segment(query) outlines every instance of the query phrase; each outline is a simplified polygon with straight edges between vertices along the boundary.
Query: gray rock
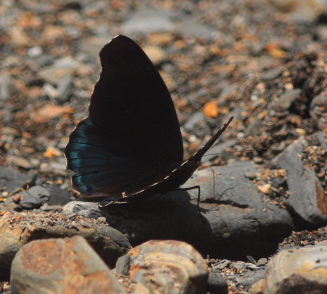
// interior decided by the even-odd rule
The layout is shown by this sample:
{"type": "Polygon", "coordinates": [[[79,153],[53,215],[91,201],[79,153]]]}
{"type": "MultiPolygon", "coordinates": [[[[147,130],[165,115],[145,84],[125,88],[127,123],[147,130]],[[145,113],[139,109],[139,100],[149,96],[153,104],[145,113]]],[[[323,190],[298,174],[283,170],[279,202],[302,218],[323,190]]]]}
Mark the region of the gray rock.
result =
{"type": "Polygon", "coordinates": [[[10,193],[20,188],[28,181],[29,177],[21,173],[16,170],[5,167],[0,167],[0,187],[2,190],[6,190],[9,194],[10,193]]]}
{"type": "Polygon", "coordinates": [[[276,78],[280,75],[281,75],[283,71],[283,67],[282,66],[278,66],[280,67],[273,68],[261,74],[261,79],[264,80],[272,80],[276,78]]]}
{"type": "Polygon", "coordinates": [[[221,33],[218,31],[208,26],[201,23],[194,19],[187,19],[183,21],[176,24],[176,31],[180,33],[182,35],[190,36],[195,38],[199,38],[207,40],[215,40],[221,37],[221,33]]]}
{"type": "Polygon", "coordinates": [[[98,57],[99,55],[100,50],[110,41],[110,35],[108,35],[108,36],[104,38],[100,37],[91,37],[87,38],[81,42],[80,50],[83,52],[84,52],[93,56],[98,57]]]}
{"type": "Polygon", "coordinates": [[[57,85],[58,81],[65,76],[74,74],[77,69],[78,69],[79,65],[77,61],[71,57],[63,57],[63,58],[56,60],[56,62],[52,65],[44,68],[39,71],[39,76],[46,81],[54,85],[57,85]]]}
{"type": "Polygon", "coordinates": [[[58,91],[59,99],[61,102],[65,102],[68,101],[73,92],[74,87],[73,78],[71,75],[66,75],[61,78],[58,83],[58,91]]]}
{"type": "Polygon", "coordinates": [[[42,206],[50,197],[50,192],[46,189],[44,187],[40,186],[37,185],[32,187],[27,190],[23,191],[19,193],[20,197],[19,205],[24,209],[29,209],[38,208],[42,206]]]}
{"type": "Polygon", "coordinates": [[[227,294],[228,292],[228,287],[227,282],[221,275],[219,270],[216,270],[214,269],[210,271],[209,276],[207,283],[207,291],[209,291],[211,293],[227,294]]]}
{"type": "Polygon", "coordinates": [[[174,24],[171,19],[172,15],[170,12],[162,10],[156,9],[140,9],[135,12],[130,16],[128,20],[124,22],[121,28],[125,34],[142,33],[159,32],[163,32],[172,31],[174,28],[174,24]]]}
{"type": "Polygon", "coordinates": [[[310,113],[311,117],[315,120],[318,126],[321,130],[325,130],[327,127],[327,120],[326,116],[327,106],[327,95],[316,95],[312,100],[310,104],[310,113]]]}
{"type": "Polygon", "coordinates": [[[289,109],[294,101],[296,100],[302,91],[301,89],[293,89],[287,91],[279,97],[279,101],[274,105],[274,109],[277,111],[280,111],[289,109]]]}
{"type": "Polygon", "coordinates": [[[300,156],[303,150],[308,143],[303,137],[302,137],[290,145],[271,162],[272,165],[286,170],[287,172],[287,181],[290,193],[287,203],[291,210],[295,213],[298,218],[298,225],[312,226],[315,227],[322,226],[327,224],[327,211],[325,207],[325,197],[323,189],[314,171],[304,166],[300,156]]]}
{"type": "Polygon", "coordinates": [[[0,101],[5,101],[9,99],[10,99],[11,95],[10,94],[10,74],[5,72],[0,74],[0,101]]]}
{"type": "Polygon", "coordinates": [[[63,205],[67,204],[70,200],[70,194],[65,190],[61,189],[58,185],[53,184],[44,187],[48,192],[49,190],[49,197],[48,204],[51,205],[63,205]]]}

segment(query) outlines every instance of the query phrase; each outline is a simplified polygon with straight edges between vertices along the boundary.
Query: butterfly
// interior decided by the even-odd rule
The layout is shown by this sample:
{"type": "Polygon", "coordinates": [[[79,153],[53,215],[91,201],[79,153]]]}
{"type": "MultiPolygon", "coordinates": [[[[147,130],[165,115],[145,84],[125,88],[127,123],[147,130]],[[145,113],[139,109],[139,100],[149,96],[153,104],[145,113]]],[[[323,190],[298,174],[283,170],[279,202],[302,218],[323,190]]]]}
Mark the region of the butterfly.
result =
{"type": "Polygon", "coordinates": [[[188,180],[200,165],[202,156],[213,144],[225,130],[232,120],[232,116],[228,121],[209,141],[187,160],[183,160],[183,142],[175,108],[169,92],[161,76],[143,50],[133,40],[120,34],[103,47],[100,53],[100,58],[102,69],[99,79],[94,88],[89,107],[89,116],[80,122],[71,134],[65,150],[67,161],[67,168],[73,171],[72,182],[75,189],[88,198],[103,199],[99,203],[99,207],[105,207],[114,202],[127,202],[157,194],[163,194],[177,189],[188,180]]]}

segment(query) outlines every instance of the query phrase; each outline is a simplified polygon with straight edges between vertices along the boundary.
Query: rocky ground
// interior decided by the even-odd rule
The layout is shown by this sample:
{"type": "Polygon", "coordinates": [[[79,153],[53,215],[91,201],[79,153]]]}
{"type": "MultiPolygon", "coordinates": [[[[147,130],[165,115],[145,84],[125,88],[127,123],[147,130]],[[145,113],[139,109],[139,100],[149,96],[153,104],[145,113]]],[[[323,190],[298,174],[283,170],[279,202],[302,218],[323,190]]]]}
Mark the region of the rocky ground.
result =
{"type": "Polygon", "coordinates": [[[229,1],[103,1],[95,0],[71,1],[1,0],[0,5],[0,226],[1,293],[21,293],[22,289],[32,289],[30,293],[46,293],[35,291],[36,287],[59,293],[88,286],[88,294],[97,289],[117,293],[144,293],[155,284],[159,292],[184,293],[300,293],[305,290],[327,292],[326,251],[327,199],[327,115],[327,7],[324,1],[233,0],[229,1]],[[79,196],[72,190],[63,150],[75,125],[87,115],[90,96],[100,71],[98,56],[100,49],[116,34],[127,35],[138,43],[153,61],[171,92],[181,125],[186,158],[201,146],[232,115],[234,119],[219,141],[203,159],[203,164],[216,167],[199,170],[184,186],[201,185],[201,212],[206,222],[196,213],[196,193],[174,191],[159,199],[102,210],[94,203],[74,201],[79,196]]]}

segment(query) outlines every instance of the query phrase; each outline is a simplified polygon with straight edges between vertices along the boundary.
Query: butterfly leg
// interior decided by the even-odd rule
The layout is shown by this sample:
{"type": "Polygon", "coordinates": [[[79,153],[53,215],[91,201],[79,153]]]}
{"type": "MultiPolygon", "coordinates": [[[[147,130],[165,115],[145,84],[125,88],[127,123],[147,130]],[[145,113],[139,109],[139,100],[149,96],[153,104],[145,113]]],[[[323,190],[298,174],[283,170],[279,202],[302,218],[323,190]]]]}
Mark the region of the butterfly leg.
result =
{"type": "Polygon", "coordinates": [[[197,189],[198,191],[197,204],[197,208],[198,212],[201,217],[202,220],[206,223],[205,219],[200,210],[200,186],[198,185],[196,186],[195,186],[184,188],[179,188],[175,190],[180,191],[186,191],[194,189],[197,189]]]}

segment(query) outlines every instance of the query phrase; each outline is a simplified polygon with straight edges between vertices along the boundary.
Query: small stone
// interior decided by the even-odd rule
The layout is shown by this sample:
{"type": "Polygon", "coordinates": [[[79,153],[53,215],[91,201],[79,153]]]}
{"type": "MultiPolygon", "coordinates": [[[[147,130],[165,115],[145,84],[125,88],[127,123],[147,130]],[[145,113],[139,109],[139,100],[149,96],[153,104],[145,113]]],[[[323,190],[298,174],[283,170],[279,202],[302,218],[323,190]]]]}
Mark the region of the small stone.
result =
{"type": "Polygon", "coordinates": [[[36,57],[40,56],[43,52],[42,48],[39,46],[36,46],[29,48],[27,52],[27,54],[31,57],[36,57]]]}
{"type": "Polygon", "coordinates": [[[116,263],[116,270],[118,274],[128,275],[130,267],[130,257],[127,253],[125,256],[119,257],[116,263]]]}
{"type": "Polygon", "coordinates": [[[261,74],[261,79],[264,80],[272,80],[276,78],[280,75],[281,75],[283,71],[283,67],[279,66],[280,67],[273,68],[261,74]]]}
{"type": "Polygon", "coordinates": [[[207,103],[206,103],[204,107],[203,111],[206,116],[210,118],[215,118],[217,117],[219,113],[219,109],[216,103],[217,102],[211,101],[207,103]]]}
{"type": "Polygon", "coordinates": [[[259,185],[258,187],[259,191],[265,194],[269,194],[271,190],[271,184],[266,184],[262,185],[259,185]]]}
{"type": "Polygon", "coordinates": [[[207,40],[214,40],[219,38],[221,34],[220,32],[207,25],[201,23],[194,19],[186,19],[176,25],[176,29],[181,35],[185,35],[190,36],[195,38],[199,38],[207,40]]]}
{"type": "Polygon", "coordinates": [[[23,191],[19,193],[20,196],[20,200],[19,205],[24,209],[29,209],[38,208],[48,200],[50,194],[44,187],[36,185],[38,186],[34,186],[27,190],[23,191]]]}
{"type": "Polygon", "coordinates": [[[150,59],[154,65],[155,65],[161,64],[165,57],[165,53],[164,52],[161,48],[154,46],[147,46],[143,48],[144,51],[150,59]]]}
{"type": "Polygon", "coordinates": [[[127,34],[138,33],[161,32],[168,32],[173,31],[174,25],[171,19],[171,15],[168,11],[156,9],[139,9],[129,17],[129,18],[122,26],[122,30],[127,34]]]}
{"type": "Polygon", "coordinates": [[[7,159],[12,165],[26,169],[30,169],[31,167],[31,163],[26,159],[21,157],[15,156],[8,156],[7,159]]]}
{"type": "Polygon", "coordinates": [[[68,101],[72,94],[74,88],[73,77],[70,75],[65,75],[59,80],[58,85],[58,93],[59,99],[61,102],[65,102],[68,101]]]}
{"type": "Polygon", "coordinates": [[[66,75],[71,75],[75,73],[78,69],[79,68],[79,64],[76,60],[71,57],[63,57],[55,62],[53,65],[46,67],[40,70],[38,74],[41,78],[54,85],[57,85],[58,81],[63,77],[66,75]]]}
{"type": "Polygon", "coordinates": [[[264,159],[260,157],[254,157],[253,160],[256,164],[262,164],[264,161],[264,159]]]}
{"type": "Polygon", "coordinates": [[[310,104],[310,113],[311,117],[315,120],[321,130],[325,130],[327,127],[327,115],[326,117],[327,109],[327,95],[316,95],[312,100],[310,104]]]}
{"type": "Polygon", "coordinates": [[[222,276],[218,270],[217,270],[214,269],[209,272],[209,277],[207,283],[207,291],[215,293],[223,294],[227,294],[228,292],[228,287],[227,282],[222,276]]]}
{"type": "Polygon", "coordinates": [[[289,90],[280,96],[279,99],[278,103],[274,106],[274,108],[276,111],[281,110],[286,110],[290,108],[292,104],[298,97],[301,94],[302,90],[300,89],[293,89],[289,90]]]}
{"type": "Polygon", "coordinates": [[[66,113],[73,113],[74,109],[69,107],[65,107],[57,105],[49,104],[45,104],[43,107],[37,110],[33,113],[32,112],[31,116],[36,123],[43,123],[48,121],[52,119],[53,118],[60,116],[66,113]]]}
{"type": "Polygon", "coordinates": [[[251,172],[248,172],[244,173],[244,176],[249,179],[252,180],[256,179],[257,175],[256,177],[256,173],[251,172]]]}
{"type": "Polygon", "coordinates": [[[49,146],[45,152],[44,151],[44,156],[47,158],[51,158],[51,159],[58,156],[62,156],[62,152],[58,149],[52,146],[49,146]]]}

